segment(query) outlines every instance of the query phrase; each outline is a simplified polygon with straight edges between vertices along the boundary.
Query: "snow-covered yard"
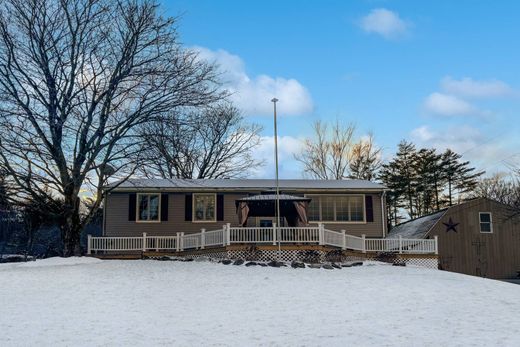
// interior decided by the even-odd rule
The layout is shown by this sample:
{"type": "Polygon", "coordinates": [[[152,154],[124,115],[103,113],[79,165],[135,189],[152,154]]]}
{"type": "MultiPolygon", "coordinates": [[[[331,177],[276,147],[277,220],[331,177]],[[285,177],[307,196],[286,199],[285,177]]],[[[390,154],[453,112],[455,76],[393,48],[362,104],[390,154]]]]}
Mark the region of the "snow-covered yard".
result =
{"type": "Polygon", "coordinates": [[[388,346],[444,346],[449,345],[520,346],[520,286],[501,282],[428,269],[382,265],[370,265],[332,270],[232,266],[206,262],[164,262],[149,260],[105,261],[89,258],[53,259],[27,263],[0,265],[0,346],[43,345],[91,346],[96,345],[168,345],[189,346],[193,345],[244,346],[259,345],[388,346]]]}

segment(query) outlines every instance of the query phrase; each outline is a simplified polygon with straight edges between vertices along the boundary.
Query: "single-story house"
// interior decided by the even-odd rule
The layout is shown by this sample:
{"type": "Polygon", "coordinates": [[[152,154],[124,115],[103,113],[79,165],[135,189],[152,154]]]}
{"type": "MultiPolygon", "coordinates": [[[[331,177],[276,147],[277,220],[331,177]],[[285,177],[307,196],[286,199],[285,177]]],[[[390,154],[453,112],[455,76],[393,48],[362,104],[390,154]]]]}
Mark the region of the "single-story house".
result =
{"type": "MultiPolygon", "coordinates": [[[[108,192],[104,207],[103,236],[138,236],[145,232],[149,235],[160,236],[175,235],[178,231],[187,234],[219,228],[228,223],[233,227],[271,227],[276,221],[275,217],[276,183],[271,179],[130,179],[123,182],[116,182],[107,186],[108,192]]],[[[297,226],[303,224],[317,225],[322,222],[328,229],[338,231],[345,230],[349,235],[379,238],[385,237],[386,229],[385,187],[377,183],[361,180],[325,180],[281,179],[279,183],[279,193],[281,226],[297,226]]]]}
{"type": "Polygon", "coordinates": [[[480,198],[465,202],[413,220],[398,225],[391,229],[386,238],[391,239],[400,238],[407,239],[430,239],[438,236],[439,269],[466,274],[498,279],[513,278],[519,276],[520,266],[520,212],[507,205],[485,198],[480,198]]]}

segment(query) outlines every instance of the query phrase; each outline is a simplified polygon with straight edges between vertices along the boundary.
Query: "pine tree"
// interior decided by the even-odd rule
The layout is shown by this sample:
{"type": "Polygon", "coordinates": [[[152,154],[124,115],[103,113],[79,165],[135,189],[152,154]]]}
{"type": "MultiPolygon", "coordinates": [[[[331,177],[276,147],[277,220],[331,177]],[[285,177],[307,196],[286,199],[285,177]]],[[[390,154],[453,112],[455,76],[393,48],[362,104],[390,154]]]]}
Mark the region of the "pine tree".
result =
{"type": "Polygon", "coordinates": [[[439,190],[442,189],[443,183],[441,164],[441,155],[436,153],[435,149],[424,149],[424,148],[415,153],[415,159],[414,168],[417,181],[415,184],[416,186],[416,207],[419,215],[421,215],[429,213],[440,208],[439,194],[439,190]]]}
{"type": "Polygon", "coordinates": [[[483,175],[485,171],[480,171],[476,172],[474,167],[469,167],[469,161],[460,161],[462,155],[456,153],[449,149],[447,149],[442,156],[442,163],[443,173],[447,183],[447,197],[449,206],[453,205],[453,199],[455,195],[455,191],[458,191],[459,200],[467,193],[473,190],[477,187],[479,181],[479,177],[483,175]]]}
{"type": "Polygon", "coordinates": [[[396,205],[399,205],[405,209],[408,213],[410,218],[414,218],[416,215],[415,201],[416,185],[416,174],[414,170],[414,165],[416,149],[414,144],[405,141],[401,141],[398,146],[398,151],[395,158],[390,162],[384,165],[380,174],[381,179],[396,196],[396,205]]]}

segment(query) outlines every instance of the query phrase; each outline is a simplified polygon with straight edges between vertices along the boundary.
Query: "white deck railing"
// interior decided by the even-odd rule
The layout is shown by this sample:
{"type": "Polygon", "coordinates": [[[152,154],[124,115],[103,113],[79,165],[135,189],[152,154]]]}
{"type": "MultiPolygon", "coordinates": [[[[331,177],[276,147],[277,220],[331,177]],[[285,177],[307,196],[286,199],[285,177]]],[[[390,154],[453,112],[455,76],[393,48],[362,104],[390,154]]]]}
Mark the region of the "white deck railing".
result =
{"type": "Polygon", "coordinates": [[[433,239],[376,239],[349,235],[343,230],[339,232],[326,229],[322,223],[315,227],[256,227],[232,227],[227,223],[221,229],[210,231],[202,229],[200,233],[185,234],[181,231],[174,236],[149,236],[145,233],[140,237],[96,237],[88,236],[88,254],[100,251],[174,251],[178,252],[191,249],[201,249],[218,246],[222,247],[233,244],[271,244],[275,245],[284,243],[330,245],[344,250],[349,249],[364,252],[386,252],[416,254],[438,254],[438,243],[437,236],[433,239]]]}

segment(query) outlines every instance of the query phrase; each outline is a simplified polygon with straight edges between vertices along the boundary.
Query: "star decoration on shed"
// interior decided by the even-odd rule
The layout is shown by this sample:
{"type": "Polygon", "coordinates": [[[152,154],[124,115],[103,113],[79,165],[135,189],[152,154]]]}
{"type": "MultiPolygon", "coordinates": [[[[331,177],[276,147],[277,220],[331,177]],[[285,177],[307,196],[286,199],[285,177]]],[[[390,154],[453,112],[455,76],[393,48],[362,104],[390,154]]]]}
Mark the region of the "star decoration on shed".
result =
{"type": "Polygon", "coordinates": [[[447,224],[443,222],[443,223],[446,227],[446,232],[448,232],[452,230],[455,232],[457,232],[456,227],[460,224],[458,223],[453,222],[452,218],[450,217],[447,224]]]}

